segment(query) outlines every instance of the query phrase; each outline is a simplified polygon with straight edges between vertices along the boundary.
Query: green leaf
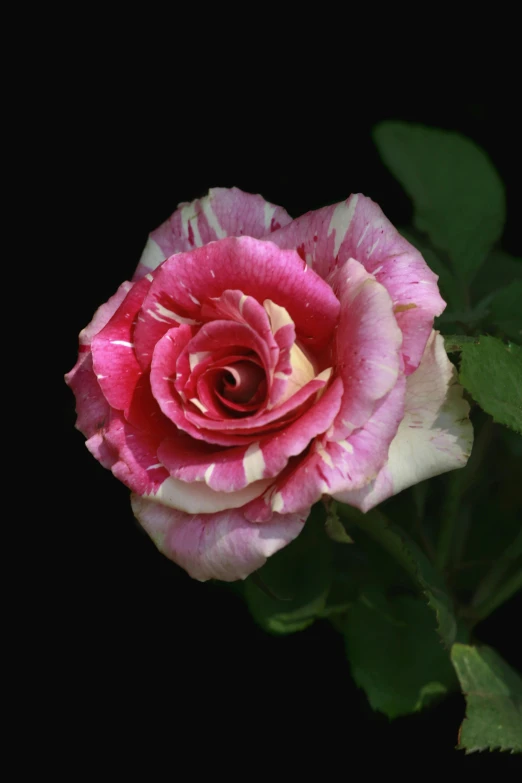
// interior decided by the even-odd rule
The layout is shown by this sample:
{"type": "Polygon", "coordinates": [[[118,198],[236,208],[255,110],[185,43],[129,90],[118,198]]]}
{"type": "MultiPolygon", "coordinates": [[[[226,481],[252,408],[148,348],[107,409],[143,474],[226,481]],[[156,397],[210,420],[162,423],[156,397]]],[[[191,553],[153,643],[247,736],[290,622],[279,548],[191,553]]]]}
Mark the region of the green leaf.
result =
{"type": "Polygon", "coordinates": [[[451,666],[448,652],[443,648],[436,633],[434,616],[424,601],[408,595],[388,597],[376,588],[365,592],[346,614],[344,622],[344,632],[347,652],[353,677],[358,685],[363,688],[373,709],[383,712],[391,718],[415,712],[456,687],[456,681],[451,666]]]}
{"type": "MultiPolygon", "coordinates": [[[[514,454],[510,442],[522,443],[522,438],[513,431],[496,424],[484,413],[477,411],[476,422],[481,419],[486,423],[481,427],[476,427],[477,435],[470,460],[464,470],[455,472],[465,478],[466,486],[463,504],[469,523],[468,527],[462,514],[456,532],[458,539],[463,532],[461,543],[456,546],[453,565],[456,569],[452,575],[453,587],[468,600],[474,592],[476,599],[482,600],[493,595],[488,587],[477,596],[477,586],[485,580],[493,569],[497,571],[508,563],[504,571],[507,577],[512,569],[516,568],[516,562],[512,562],[517,555],[513,545],[521,531],[520,510],[522,506],[522,486],[520,480],[522,473],[522,454],[514,454]],[[482,464],[479,452],[483,449],[482,464]]],[[[494,587],[495,591],[499,582],[494,587]]]]}
{"type": "Polygon", "coordinates": [[[496,338],[480,336],[478,344],[466,344],[462,346],[462,356],[460,374],[460,382],[470,393],[477,403],[499,423],[512,428],[522,434],[522,348],[512,343],[506,345],[496,338]]]}
{"type": "Polygon", "coordinates": [[[364,514],[355,508],[342,504],[338,504],[339,513],[355,523],[387,552],[406,571],[417,588],[435,614],[437,630],[445,646],[449,649],[457,637],[457,626],[452,603],[441,574],[432,564],[424,553],[402,528],[394,525],[378,510],[374,509],[364,514]]]}
{"type": "Polygon", "coordinates": [[[353,544],[353,539],[348,534],[343,524],[338,515],[335,502],[332,502],[329,507],[325,523],[325,529],[328,536],[335,542],[345,544],[353,544]]]}
{"type": "Polygon", "coordinates": [[[458,748],[468,752],[499,749],[505,751],[522,753],[522,679],[494,650],[486,646],[476,647],[456,643],[451,650],[451,658],[461,685],[466,697],[467,707],[466,717],[461,727],[458,748]]]}
{"type": "Polygon", "coordinates": [[[414,205],[414,224],[417,229],[427,233],[436,247],[448,253],[460,279],[469,283],[485,259],[491,247],[501,237],[505,216],[505,199],[502,181],[488,157],[473,141],[453,132],[395,121],[386,121],[374,127],[373,136],[383,160],[411,197],[414,205]]]}
{"type": "Polygon", "coordinates": [[[445,350],[449,353],[458,352],[462,351],[463,345],[471,343],[477,343],[480,338],[471,337],[463,335],[448,335],[444,337],[445,350]]]}
{"type": "Polygon", "coordinates": [[[488,295],[473,307],[462,310],[445,310],[437,319],[437,323],[446,325],[448,323],[463,324],[469,329],[473,329],[488,316],[490,309],[490,305],[493,295],[488,295]]]}
{"type": "Polygon", "coordinates": [[[357,599],[359,594],[359,587],[355,582],[352,574],[345,574],[341,572],[335,575],[328,594],[324,607],[320,612],[320,616],[326,618],[331,618],[337,615],[344,614],[357,599]]]}
{"type": "Polygon", "coordinates": [[[509,338],[522,342],[522,280],[514,280],[511,284],[495,292],[492,297],[489,304],[490,316],[490,320],[509,338]]]}
{"type": "Polygon", "coordinates": [[[511,255],[500,249],[492,250],[483,266],[480,269],[473,283],[472,287],[473,301],[478,300],[513,282],[522,280],[522,259],[511,255]]]}
{"type": "Polygon", "coordinates": [[[331,553],[331,543],[325,532],[325,511],[322,504],[315,504],[301,534],[290,544],[269,558],[266,564],[256,572],[256,578],[249,577],[245,582],[244,594],[250,611],[256,621],[267,631],[278,634],[286,634],[301,630],[312,624],[325,608],[332,580],[331,553]]]}

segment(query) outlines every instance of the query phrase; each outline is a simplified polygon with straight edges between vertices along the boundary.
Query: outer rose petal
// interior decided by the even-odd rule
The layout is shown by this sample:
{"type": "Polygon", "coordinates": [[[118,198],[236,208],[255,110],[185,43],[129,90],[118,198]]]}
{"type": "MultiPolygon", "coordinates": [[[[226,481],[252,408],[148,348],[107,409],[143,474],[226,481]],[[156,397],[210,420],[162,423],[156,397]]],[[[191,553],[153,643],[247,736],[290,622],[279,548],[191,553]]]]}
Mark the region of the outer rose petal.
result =
{"type": "Polygon", "coordinates": [[[126,410],[130,405],[136,384],[143,372],[136,358],[132,338],[135,321],[138,316],[144,298],[150,286],[150,280],[144,279],[135,284],[111,318],[101,331],[93,337],[92,346],[93,364],[97,379],[107,401],[112,407],[121,410],[126,410]]]}
{"type": "Polygon", "coordinates": [[[276,514],[271,521],[261,525],[251,524],[244,518],[241,509],[226,510],[215,514],[186,514],[157,504],[132,494],[131,499],[133,513],[161,552],[185,569],[191,577],[203,581],[214,578],[224,581],[233,581],[245,578],[264,564],[267,558],[292,541],[302,530],[306,516],[293,514],[282,516],[276,514]]]}
{"type": "Polygon", "coordinates": [[[351,196],[344,202],[306,214],[270,235],[269,239],[282,248],[296,248],[309,265],[325,280],[338,265],[353,257],[358,261],[386,287],[392,299],[397,316],[397,322],[403,333],[402,351],[407,375],[414,371],[419,363],[433,324],[433,318],[444,310],[445,304],[438,291],[437,277],[427,266],[420,253],[401,236],[374,202],[360,194],[351,196]]]}
{"type": "Polygon", "coordinates": [[[342,492],[334,495],[335,499],[358,507],[363,511],[367,511],[387,498],[419,482],[439,474],[462,467],[466,464],[473,443],[473,428],[468,418],[469,406],[462,396],[462,388],[456,383],[456,370],[447,357],[442,336],[433,330],[429,339],[421,362],[416,372],[407,379],[405,415],[391,444],[387,464],[366,488],[350,492],[342,492]]]}
{"type": "MultiPolygon", "coordinates": [[[[84,434],[88,439],[94,436],[104,425],[108,419],[110,409],[101,391],[93,369],[90,345],[95,335],[104,328],[125,298],[133,284],[125,281],[112,297],[96,311],[90,324],[81,331],[79,337],[80,346],[78,359],[72,370],[65,375],[65,380],[75,394],[77,415],[76,428],[84,434]]],[[[105,467],[106,457],[101,458],[97,456],[98,448],[93,441],[92,451],[105,467]]]]}
{"type": "Polygon", "coordinates": [[[261,238],[291,222],[291,218],[283,208],[265,201],[262,196],[246,193],[238,189],[214,188],[209,191],[208,195],[191,203],[180,203],[176,212],[150,235],[133,279],[139,279],[155,268],[171,255],[201,247],[209,242],[229,236],[250,236],[256,238],[261,238]]]}
{"type": "MultiPolygon", "coordinates": [[[[169,476],[168,472],[157,457],[158,444],[161,439],[152,421],[150,429],[134,427],[126,421],[121,412],[112,410],[109,426],[104,433],[105,444],[108,449],[108,454],[116,454],[110,465],[114,475],[134,492],[154,502],[189,514],[212,513],[243,506],[266,490],[270,483],[270,479],[254,482],[241,490],[227,493],[214,491],[204,483],[189,483],[169,476]]],[[[165,435],[173,434],[170,423],[166,420],[165,435]]]]}
{"type": "Polygon", "coordinates": [[[400,368],[401,331],[397,325],[390,296],[385,287],[368,274],[362,265],[350,258],[338,271],[336,283],[341,303],[341,313],[336,337],[338,372],[343,381],[345,390],[340,410],[328,439],[339,441],[366,423],[379,402],[396,386],[400,368]]]}

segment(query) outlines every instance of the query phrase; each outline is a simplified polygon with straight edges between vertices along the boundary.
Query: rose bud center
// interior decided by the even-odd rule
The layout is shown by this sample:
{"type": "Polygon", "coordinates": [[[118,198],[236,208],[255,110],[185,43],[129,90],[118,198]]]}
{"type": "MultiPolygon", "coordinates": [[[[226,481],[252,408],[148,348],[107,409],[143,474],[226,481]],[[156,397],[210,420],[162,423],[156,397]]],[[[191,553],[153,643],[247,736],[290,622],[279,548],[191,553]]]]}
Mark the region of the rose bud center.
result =
{"type": "Polygon", "coordinates": [[[253,397],[263,384],[266,392],[266,386],[265,373],[262,367],[251,361],[241,361],[223,368],[223,372],[221,380],[221,389],[219,389],[219,393],[224,400],[242,403],[246,403],[251,402],[253,397]]]}

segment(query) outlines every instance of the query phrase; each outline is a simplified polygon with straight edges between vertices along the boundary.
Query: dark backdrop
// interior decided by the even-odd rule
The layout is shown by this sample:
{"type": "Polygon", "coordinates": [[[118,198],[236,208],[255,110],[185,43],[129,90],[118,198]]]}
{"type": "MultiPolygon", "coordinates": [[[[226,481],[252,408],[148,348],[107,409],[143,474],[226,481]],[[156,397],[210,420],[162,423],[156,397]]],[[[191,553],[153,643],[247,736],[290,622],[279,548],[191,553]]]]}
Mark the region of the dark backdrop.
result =
{"type": "MultiPolygon", "coordinates": [[[[64,500],[56,509],[60,532],[59,569],[50,576],[55,587],[54,612],[62,639],[57,662],[66,680],[64,713],[79,751],[93,757],[123,736],[127,756],[142,743],[144,731],[157,737],[157,753],[189,753],[197,764],[209,758],[226,765],[237,759],[238,746],[249,759],[250,771],[280,752],[300,761],[318,753],[335,766],[362,749],[367,759],[405,757],[412,753],[470,769],[507,765],[510,759],[496,754],[466,759],[453,750],[465,705],[458,695],[420,715],[389,722],[369,709],[364,695],[351,682],[341,637],[325,622],[287,638],[270,637],[255,626],[239,598],[219,586],[197,583],[157,551],[132,518],[127,489],[93,460],[75,426],[73,393],[61,386],[64,429],[64,500]]],[[[412,210],[407,198],[382,165],[369,135],[373,123],[390,117],[457,129],[485,147],[506,182],[509,207],[504,249],[520,254],[516,166],[519,159],[514,119],[494,95],[448,105],[433,100],[422,105],[385,99],[368,111],[360,107],[331,118],[316,109],[315,99],[286,112],[284,106],[243,109],[215,98],[209,114],[197,109],[198,95],[156,95],[152,101],[129,87],[109,83],[100,92],[88,92],[72,106],[58,134],[66,150],[65,210],[68,215],[60,276],[70,293],[62,310],[63,342],[56,358],[57,376],[70,369],[76,360],[77,333],[123,280],[131,276],[149,232],[168,217],[180,201],[190,201],[214,186],[238,186],[284,206],[293,217],[360,191],[376,200],[394,223],[407,224],[412,210]]],[[[513,662],[516,652],[509,605],[483,625],[482,635],[513,662]]]]}

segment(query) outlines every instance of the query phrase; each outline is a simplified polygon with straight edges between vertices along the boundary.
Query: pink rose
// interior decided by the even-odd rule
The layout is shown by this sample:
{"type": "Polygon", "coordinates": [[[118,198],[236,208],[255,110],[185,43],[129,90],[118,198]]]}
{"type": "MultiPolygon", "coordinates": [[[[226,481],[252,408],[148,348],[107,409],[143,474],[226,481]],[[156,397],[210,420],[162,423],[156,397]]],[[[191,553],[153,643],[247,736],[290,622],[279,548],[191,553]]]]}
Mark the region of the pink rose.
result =
{"type": "Polygon", "coordinates": [[[312,505],[325,494],[365,510],[414,483],[465,464],[471,448],[472,434],[467,405],[432,319],[444,310],[436,279],[418,251],[399,235],[375,203],[361,195],[292,220],[283,209],[237,189],[217,189],[200,200],[181,205],[171,218],[151,234],[132,282],[125,282],[80,334],[79,359],[66,378],[77,398],[77,427],[86,437],[89,451],[131,490],[132,511],[161,551],[199,580],[214,578],[229,581],[244,578],[300,533],[312,505]]]}

